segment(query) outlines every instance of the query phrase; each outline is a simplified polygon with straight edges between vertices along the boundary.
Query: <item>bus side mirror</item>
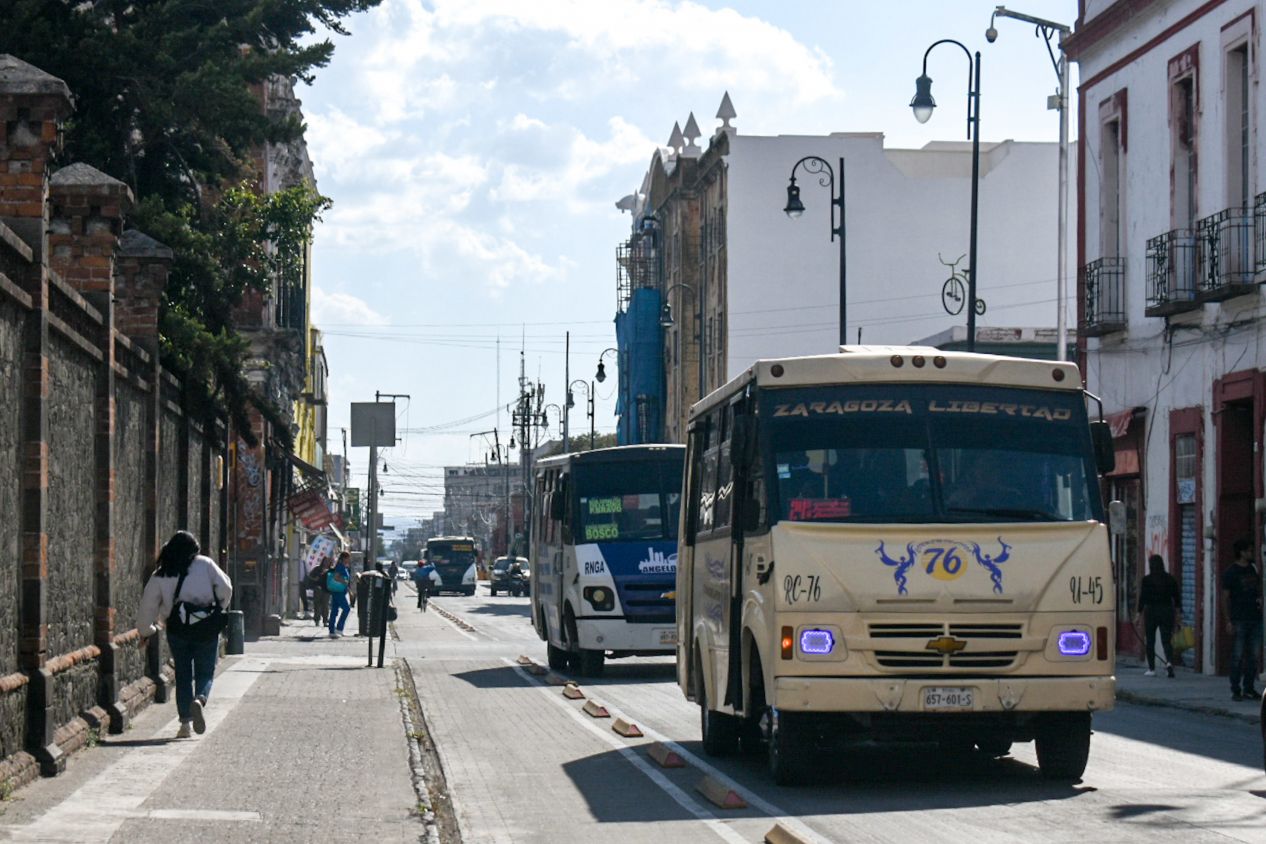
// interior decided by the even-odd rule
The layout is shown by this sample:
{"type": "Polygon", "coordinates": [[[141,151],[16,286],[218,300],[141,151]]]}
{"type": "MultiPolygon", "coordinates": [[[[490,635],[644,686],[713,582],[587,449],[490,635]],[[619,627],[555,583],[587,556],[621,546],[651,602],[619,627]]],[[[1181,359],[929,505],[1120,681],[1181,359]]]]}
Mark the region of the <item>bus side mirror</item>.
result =
{"type": "Polygon", "coordinates": [[[1111,429],[1107,421],[1099,420],[1090,423],[1093,444],[1098,472],[1102,475],[1107,475],[1115,469],[1115,449],[1111,429]]]}

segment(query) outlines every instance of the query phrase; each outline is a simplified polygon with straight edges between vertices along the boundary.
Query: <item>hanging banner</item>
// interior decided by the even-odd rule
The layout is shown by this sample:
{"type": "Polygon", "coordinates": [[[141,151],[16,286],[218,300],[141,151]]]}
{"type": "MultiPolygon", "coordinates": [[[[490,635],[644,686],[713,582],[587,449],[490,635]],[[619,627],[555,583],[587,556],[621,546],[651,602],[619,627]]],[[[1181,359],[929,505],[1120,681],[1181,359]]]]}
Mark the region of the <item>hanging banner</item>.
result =
{"type": "Polygon", "coordinates": [[[333,536],[322,535],[313,539],[303,560],[303,572],[305,576],[326,557],[333,556],[338,542],[333,536]]]}
{"type": "Polygon", "coordinates": [[[324,497],[317,488],[308,488],[295,493],[287,499],[287,505],[292,515],[299,519],[308,530],[321,530],[333,523],[334,518],[324,497]]]}

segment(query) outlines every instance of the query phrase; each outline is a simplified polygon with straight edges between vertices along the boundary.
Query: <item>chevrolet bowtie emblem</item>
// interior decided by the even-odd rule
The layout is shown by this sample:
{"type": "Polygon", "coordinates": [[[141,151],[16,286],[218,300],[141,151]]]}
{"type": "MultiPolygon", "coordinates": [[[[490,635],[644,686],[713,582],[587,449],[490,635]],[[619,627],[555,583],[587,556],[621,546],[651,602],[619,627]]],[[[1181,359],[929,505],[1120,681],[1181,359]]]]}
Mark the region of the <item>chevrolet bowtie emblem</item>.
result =
{"type": "Polygon", "coordinates": [[[967,642],[955,638],[951,636],[942,635],[942,636],[928,641],[925,647],[928,650],[934,651],[943,656],[954,654],[966,648],[967,642]]]}

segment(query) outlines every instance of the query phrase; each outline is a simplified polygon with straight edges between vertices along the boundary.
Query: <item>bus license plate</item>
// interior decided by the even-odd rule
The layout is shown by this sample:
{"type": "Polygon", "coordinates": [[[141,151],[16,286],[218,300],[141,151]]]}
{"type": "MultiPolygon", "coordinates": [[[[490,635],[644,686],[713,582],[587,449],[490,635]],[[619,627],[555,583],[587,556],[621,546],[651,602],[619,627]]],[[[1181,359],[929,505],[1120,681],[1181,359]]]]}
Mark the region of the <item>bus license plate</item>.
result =
{"type": "Polygon", "coordinates": [[[974,705],[974,689],[967,687],[928,687],[923,689],[923,710],[971,710],[974,705]]]}
{"type": "Polygon", "coordinates": [[[677,634],[675,629],[667,629],[659,631],[659,643],[662,645],[677,645],[677,634]]]}

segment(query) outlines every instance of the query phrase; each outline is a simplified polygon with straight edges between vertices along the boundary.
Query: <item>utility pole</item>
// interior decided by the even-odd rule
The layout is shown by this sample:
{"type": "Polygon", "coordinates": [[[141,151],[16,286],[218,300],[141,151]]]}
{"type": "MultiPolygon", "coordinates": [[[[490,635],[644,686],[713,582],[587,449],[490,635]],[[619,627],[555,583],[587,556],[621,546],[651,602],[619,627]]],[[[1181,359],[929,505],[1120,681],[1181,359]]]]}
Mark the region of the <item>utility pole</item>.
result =
{"type": "MultiPolygon", "coordinates": [[[[362,571],[371,571],[377,560],[377,535],[378,531],[377,496],[377,474],[378,448],[375,444],[370,449],[370,460],[368,480],[368,499],[367,504],[369,523],[366,529],[366,545],[365,556],[362,562],[362,571]]],[[[394,394],[375,392],[375,402],[381,402],[383,398],[390,398],[394,409],[394,400],[399,398],[410,399],[409,394],[394,394]]]]}
{"type": "Polygon", "coordinates": [[[570,332],[566,331],[565,339],[565,377],[564,381],[566,385],[563,415],[563,452],[567,454],[570,450],[569,435],[569,416],[572,403],[571,382],[569,371],[570,339],[570,332]]]}

